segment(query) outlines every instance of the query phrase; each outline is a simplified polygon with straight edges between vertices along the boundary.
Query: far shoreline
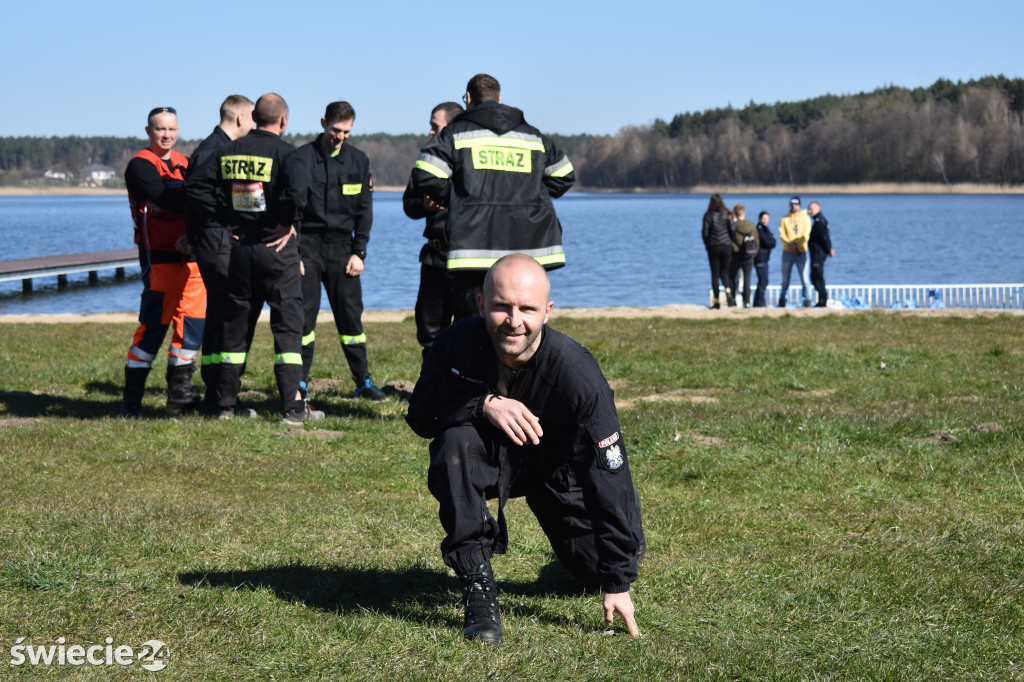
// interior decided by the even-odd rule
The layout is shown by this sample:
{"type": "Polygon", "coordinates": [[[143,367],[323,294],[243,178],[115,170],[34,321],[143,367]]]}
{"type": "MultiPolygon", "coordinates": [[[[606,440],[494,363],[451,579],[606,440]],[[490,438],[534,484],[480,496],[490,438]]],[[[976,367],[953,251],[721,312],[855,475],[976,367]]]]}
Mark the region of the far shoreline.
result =
{"type": "MultiPolygon", "coordinates": [[[[777,195],[793,194],[816,195],[1024,195],[1024,185],[1014,186],[993,184],[893,183],[878,183],[755,185],[719,186],[707,185],[679,188],[605,188],[575,187],[572,192],[607,194],[669,194],[692,195],[728,194],[737,195],[754,194],[777,195]]],[[[0,196],[103,196],[126,195],[125,188],[53,187],[0,187],[0,196]]],[[[404,190],[404,186],[377,186],[377,191],[399,192],[404,190]]]]}

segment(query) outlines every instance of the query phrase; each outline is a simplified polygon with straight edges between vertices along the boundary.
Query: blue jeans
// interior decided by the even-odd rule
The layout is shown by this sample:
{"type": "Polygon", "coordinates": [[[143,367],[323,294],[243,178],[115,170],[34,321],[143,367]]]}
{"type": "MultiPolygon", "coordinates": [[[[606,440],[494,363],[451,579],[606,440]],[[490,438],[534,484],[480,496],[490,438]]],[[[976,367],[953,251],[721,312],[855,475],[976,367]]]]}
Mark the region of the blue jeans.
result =
{"type": "Polygon", "coordinates": [[[790,278],[792,266],[796,264],[801,281],[803,301],[809,303],[811,300],[808,265],[808,256],[806,252],[797,254],[784,251],[782,253],[782,270],[781,289],[779,303],[780,307],[785,305],[790,284],[790,278]]]}

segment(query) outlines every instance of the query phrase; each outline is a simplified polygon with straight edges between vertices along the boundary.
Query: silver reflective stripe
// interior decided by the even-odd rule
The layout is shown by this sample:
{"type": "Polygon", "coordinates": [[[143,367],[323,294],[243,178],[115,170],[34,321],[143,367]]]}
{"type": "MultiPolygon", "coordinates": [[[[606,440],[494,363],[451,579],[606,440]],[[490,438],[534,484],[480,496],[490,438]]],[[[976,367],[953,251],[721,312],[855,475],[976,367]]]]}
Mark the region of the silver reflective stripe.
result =
{"type": "Polygon", "coordinates": [[[195,358],[198,354],[198,350],[191,350],[185,349],[179,346],[173,346],[173,344],[170,348],[170,353],[174,355],[178,356],[182,358],[195,358]]]}
{"type": "Polygon", "coordinates": [[[154,359],[155,355],[144,351],[135,345],[130,348],[130,354],[135,356],[141,360],[151,361],[154,359]]]}
{"type": "Polygon", "coordinates": [[[431,164],[449,176],[452,174],[452,167],[439,157],[425,153],[421,153],[416,160],[431,164]]]}
{"type": "Polygon", "coordinates": [[[544,173],[545,176],[561,175],[565,175],[572,170],[572,165],[566,154],[563,157],[553,164],[545,168],[544,173]],[[565,167],[568,166],[568,169],[562,173],[557,172],[565,167]]]}
{"type": "Polygon", "coordinates": [[[500,135],[491,130],[484,129],[455,133],[452,136],[454,141],[466,140],[489,137],[514,139],[532,142],[537,142],[543,144],[542,138],[537,135],[512,131],[500,135]]]}
{"type": "Polygon", "coordinates": [[[147,368],[151,367],[152,361],[138,361],[129,359],[126,363],[126,367],[133,368],[147,368]]]}
{"type": "Polygon", "coordinates": [[[186,359],[172,355],[168,355],[168,366],[177,366],[190,365],[194,364],[194,359],[186,359]]]}

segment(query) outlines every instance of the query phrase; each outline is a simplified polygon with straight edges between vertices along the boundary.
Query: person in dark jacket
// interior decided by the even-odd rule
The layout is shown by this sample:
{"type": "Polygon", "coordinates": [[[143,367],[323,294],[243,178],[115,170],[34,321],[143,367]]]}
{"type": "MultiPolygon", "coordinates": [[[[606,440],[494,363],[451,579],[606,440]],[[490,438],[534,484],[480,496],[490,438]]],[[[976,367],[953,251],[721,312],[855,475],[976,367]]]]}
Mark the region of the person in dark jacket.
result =
{"type": "MultiPolygon", "coordinates": [[[[415,190],[411,177],[403,195],[403,210],[408,217],[415,220],[426,218],[423,235],[427,240],[420,252],[420,281],[414,313],[417,330],[417,339],[421,346],[424,361],[428,354],[434,338],[440,331],[450,326],[452,319],[451,288],[446,267],[448,249],[445,234],[447,210],[421,190],[415,190]]],[[[464,111],[456,102],[443,102],[432,109],[429,125],[429,135],[433,137],[442,130],[452,120],[464,111]]]]}
{"type": "Polygon", "coordinates": [[[753,307],[766,307],[766,289],[769,283],[769,272],[768,265],[772,249],[776,246],[776,241],[769,226],[770,216],[767,211],[762,211],[759,215],[759,221],[757,225],[757,229],[759,240],[759,249],[754,261],[754,265],[758,281],[753,303],[753,307]]]}
{"type": "Polygon", "coordinates": [[[822,213],[818,202],[814,201],[808,205],[808,214],[813,221],[808,245],[811,259],[810,272],[811,283],[817,291],[818,297],[816,307],[826,307],[828,297],[824,274],[825,261],[830,257],[834,257],[828,221],[822,213]]]}
{"type": "MultiPolygon", "coordinates": [[[[205,412],[219,415],[216,372],[221,364],[212,361],[223,351],[223,328],[232,237],[224,227],[213,224],[208,225],[186,212],[189,240],[194,246],[195,258],[207,292],[206,321],[203,334],[201,375],[207,390],[204,398],[205,412]]],[[[238,94],[228,96],[220,106],[220,122],[192,153],[189,162],[190,173],[212,158],[223,145],[248,134],[254,127],[252,112],[255,104],[248,98],[238,94]]],[[[254,310],[253,314],[258,317],[260,310],[254,310]]],[[[255,329],[255,319],[249,327],[255,329]]]]}
{"type": "Polygon", "coordinates": [[[476,299],[488,268],[502,256],[516,251],[533,257],[549,271],[565,264],[561,227],[551,199],[560,197],[576,182],[572,164],[551,139],[526,122],[521,110],[501,104],[499,81],[488,75],[480,73],[468,81],[465,99],[468,110],[450,123],[423,148],[411,174],[413,187],[448,209],[446,232],[449,243],[446,266],[452,277],[454,319],[476,314],[476,299]]]}
{"type": "Polygon", "coordinates": [[[253,113],[258,129],[221,147],[212,158],[190,176],[186,189],[190,204],[197,210],[205,224],[227,228],[235,236],[231,249],[223,341],[225,350],[212,360],[222,365],[218,372],[218,398],[221,418],[232,418],[236,413],[241,371],[249,351],[251,309],[268,303],[271,309],[270,324],[275,346],[274,370],[280,395],[284,424],[299,424],[308,419],[322,419],[325,414],[308,410],[298,389],[302,376],[301,344],[302,326],[302,299],[300,265],[295,226],[302,212],[304,198],[289,175],[285,161],[295,148],[280,137],[288,125],[289,108],[283,97],[271,92],[258,99],[253,113]]]}
{"type": "Polygon", "coordinates": [[[729,274],[729,262],[732,256],[735,233],[732,218],[720,194],[712,194],[708,207],[703,217],[702,228],[702,237],[708,256],[711,272],[713,298],[712,309],[720,309],[719,295],[720,296],[719,279],[723,285],[729,306],[735,306],[732,283],[729,274]]]}
{"type": "Polygon", "coordinates": [[[355,111],[347,101],[328,103],[321,125],[324,131],[316,140],[299,148],[289,159],[289,169],[302,187],[304,207],[300,221],[304,319],[302,354],[303,373],[302,392],[308,398],[308,385],[315,349],[315,330],[321,302],[321,282],[326,290],[343,350],[355,383],[355,396],[375,401],[385,400],[385,394],[374,383],[369,372],[365,335],[361,320],[363,309],[361,280],[372,224],[372,179],[368,157],[351,144],[345,144],[354,125],[355,111]]]}
{"type": "Polygon", "coordinates": [[[594,359],[582,345],[546,326],[553,306],[546,272],[534,259],[520,253],[501,258],[488,272],[478,303],[479,316],[463,319],[437,336],[409,402],[407,422],[420,437],[431,438],[428,487],[440,505],[440,519],[446,535],[441,545],[443,559],[462,580],[466,638],[500,644],[502,633],[490,556],[506,551],[507,533],[503,508],[508,497],[524,496],[560,560],[584,585],[602,588],[605,623],[610,626],[615,613],[621,614],[631,635],[638,636],[630,590],[644,546],[638,494],[633,484],[611,389],[594,359]],[[491,517],[486,498],[498,497],[498,519],[491,517]]]}

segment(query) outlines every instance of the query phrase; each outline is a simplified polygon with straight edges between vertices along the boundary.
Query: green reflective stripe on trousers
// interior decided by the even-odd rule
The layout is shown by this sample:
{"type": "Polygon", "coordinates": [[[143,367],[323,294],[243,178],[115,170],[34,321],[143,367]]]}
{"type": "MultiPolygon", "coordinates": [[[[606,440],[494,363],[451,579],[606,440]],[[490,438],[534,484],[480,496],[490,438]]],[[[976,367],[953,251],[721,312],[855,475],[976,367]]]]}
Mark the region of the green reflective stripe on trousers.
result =
{"type": "Polygon", "coordinates": [[[301,353],[281,353],[275,355],[275,364],[280,364],[301,365],[302,363],[301,353]]]}
{"type": "Polygon", "coordinates": [[[243,352],[229,353],[216,353],[202,356],[202,365],[224,364],[241,365],[246,363],[247,353],[243,352]]]}
{"type": "Polygon", "coordinates": [[[414,169],[419,169],[437,177],[443,179],[447,179],[451,176],[438,167],[428,162],[420,160],[417,160],[414,164],[414,169]]]}
{"type": "Polygon", "coordinates": [[[308,334],[302,337],[301,341],[301,345],[305,346],[310,344],[315,341],[315,331],[313,331],[308,334]]]}
{"type": "Polygon", "coordinates": [[[352,336],[346,335],[340,335],[341,344],[344,345],[366,344],[366,337],[365,332],[361,334],[352,336]]]}
{"type": "Polygon", "coordinates": [[[544,152],[544,145],[539,141],[518,139],[499,136],[489,136],[470,139],[454,140],[454,149],[458,150],[466,148],[471,148],[479,146],[495,146],[544,152]]]}

